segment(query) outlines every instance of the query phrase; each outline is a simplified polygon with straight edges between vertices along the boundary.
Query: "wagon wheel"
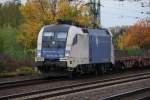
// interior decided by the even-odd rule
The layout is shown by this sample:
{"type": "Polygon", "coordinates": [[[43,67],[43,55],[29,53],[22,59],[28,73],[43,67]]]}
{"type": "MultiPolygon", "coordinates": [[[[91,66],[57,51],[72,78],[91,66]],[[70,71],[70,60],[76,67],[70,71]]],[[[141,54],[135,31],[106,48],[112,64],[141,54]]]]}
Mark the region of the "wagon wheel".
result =
{"type": "Polygon", "coordinates": [[[144,65],[143,61],[140,61],[139,66],[143,68],[144,66],[144,65]]]}
{"type": "Polygon", "coordinates": [[[121,71],[124,71],[126,67],[124,63],[122,61],[120,66],[121,68],[120,67],[121,71]]]}
{"type": "Polygon", "coordinates": [[[119,61],[117,62],[116,63],[114,69],[115,67],[115,71],[119,71],[125,69],[125,66],[123,62],[119,61]]]}
{"type": "Polygon", "coordinates": [[[139,63],[138,61],[135,61],[133,65],[131,66],[135,68],[140,68],[139,63]]]}

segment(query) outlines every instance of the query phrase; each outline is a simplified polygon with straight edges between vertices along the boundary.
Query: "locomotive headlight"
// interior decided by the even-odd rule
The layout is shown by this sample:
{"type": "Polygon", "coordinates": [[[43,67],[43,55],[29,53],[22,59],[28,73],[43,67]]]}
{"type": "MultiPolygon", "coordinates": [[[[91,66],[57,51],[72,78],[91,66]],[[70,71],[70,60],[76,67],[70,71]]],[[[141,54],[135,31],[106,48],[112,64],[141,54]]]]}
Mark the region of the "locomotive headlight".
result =
{"type": "Polygon", "coordinates": [[[39,50],[37,53],[37,56],[41,56],[41,52],[39,50]]]}
{"type": "Polygon", "coordinates": [[[65,55],[68,56],[70,55],[70,50],[66,50],[65,55]]]}
{"type": "Polygon", "coordinates": [[[37,57],[35,57],[35,61],[44,61],[44,57],[41,57],[41,51],[37,51],[37,57]]]}

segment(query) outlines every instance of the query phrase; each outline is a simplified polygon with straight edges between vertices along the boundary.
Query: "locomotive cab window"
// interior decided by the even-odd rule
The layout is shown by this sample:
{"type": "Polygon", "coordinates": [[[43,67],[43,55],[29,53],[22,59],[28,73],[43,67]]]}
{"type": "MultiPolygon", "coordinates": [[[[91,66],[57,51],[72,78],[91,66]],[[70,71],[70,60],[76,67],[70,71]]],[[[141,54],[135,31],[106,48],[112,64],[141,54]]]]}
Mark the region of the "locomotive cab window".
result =
{"type": "Polygon", "coordinates": [[[67,38],[67,34],[64,32],[58,32],[56,35],[57,38],[60,39],[66,39],[67,38]]]}
{"type": "Polygon", "coordinates": [[[44,36],[53,37],[54,36],[54,32],[44,32],[44,36]]]}

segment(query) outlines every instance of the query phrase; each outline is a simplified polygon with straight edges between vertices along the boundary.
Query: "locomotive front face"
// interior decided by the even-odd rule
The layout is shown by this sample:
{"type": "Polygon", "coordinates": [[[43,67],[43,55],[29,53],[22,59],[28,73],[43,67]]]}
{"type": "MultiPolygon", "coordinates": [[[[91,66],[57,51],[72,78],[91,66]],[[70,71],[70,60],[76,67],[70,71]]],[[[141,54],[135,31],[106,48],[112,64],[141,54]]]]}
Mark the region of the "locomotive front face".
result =
{"type": "Polygon", "coordinates": [[[59,67],[66,67],[66,63],[65,61],[61,61],[60,63],[60,58],[61,60],[65,58],[65,53],[67,37],[69,28],[69,26],[53,25],[49,25],[44,27],[43,28],[40,32],[38,37],[37,54],[36,60],[37,64],[37,66],[42,67],[39,69],[44,70],[41,68],[45,68],[47,69],[45,69],[44,73],[45,72],[49,70],[48,68],[50,68],[54,69],[54,68],[59,67]],[[55,67],[53,68],[51,67],[55,67]],[[46,67],[49,67],[47,68],[46,67]]]}

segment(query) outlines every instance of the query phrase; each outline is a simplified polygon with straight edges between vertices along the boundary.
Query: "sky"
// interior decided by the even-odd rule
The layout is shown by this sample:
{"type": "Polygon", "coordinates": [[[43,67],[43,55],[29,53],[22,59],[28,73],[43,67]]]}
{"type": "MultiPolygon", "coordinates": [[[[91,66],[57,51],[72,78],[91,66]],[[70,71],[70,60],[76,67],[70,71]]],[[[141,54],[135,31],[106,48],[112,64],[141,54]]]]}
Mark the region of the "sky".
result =
{"type": "MultiPolygon", "coordinates": [[[[10,1],[12,0],[0,0],[0,2],[10,1]]],[[[21,0],[22,3],[24,3],[28,0],[21,0]]]]}
{"type": "Polygon", "coordinates": [[[144,6],[146,2],[149,2],[150,3],[150,0],[142,0],[138,2],[132,2],[136,0],[128,0],[120,2],[119,2],[116,0],[101,0],[102,7],[101,8],[101,17],[102,25],[107,27],[114,26],[128,25],[132,25],[138,21],[139,20],[146,18],[149,15],[145,14],[145,13],[149,11],[150,13],[150,4],[149,6],[149,7],[141,7],[141,3],[144,2],[144,6]],[[140,12],[144,12],[143,14],[140,12]]]}
{"type": "MultiPolygon", "coordinates": [[[[101,0],[101,25],[104,27],[120,26],[125,25],[132,25],[134,24],[139,20],[146,18],[149,15],[144,13],[149,12],[150,14],[150,4],[150,0],[123,0],[120,2],[117,0],[101,0]],[[149,5],[146,7],[141,7],[142,2],[145,2],[142,4],[146,5],[146,3],[149,3],[149,5]],[[144,12],[143,14],[140,12],[144,12]],[[134,2],[137,1],[139,2],[134,2]]],[[[21,0],[23,4],[24,2],[25,4],[26,0],[21,0]]],[[[1,2],[8,1],[6,0],[0,0],[1,2]]],[[[86,2],[89,0],[83,0],[86,2]]]]}

